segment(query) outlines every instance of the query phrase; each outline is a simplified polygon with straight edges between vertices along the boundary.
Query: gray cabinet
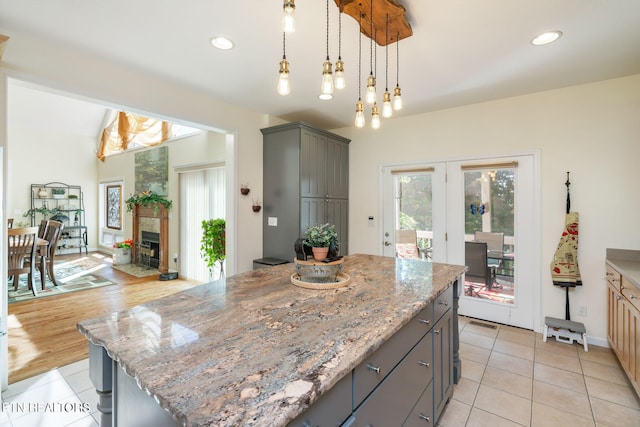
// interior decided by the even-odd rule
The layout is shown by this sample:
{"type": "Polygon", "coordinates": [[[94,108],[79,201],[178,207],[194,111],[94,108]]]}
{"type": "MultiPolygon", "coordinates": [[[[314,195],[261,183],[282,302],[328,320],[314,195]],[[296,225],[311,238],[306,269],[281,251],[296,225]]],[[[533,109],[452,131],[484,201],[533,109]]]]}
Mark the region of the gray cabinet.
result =
{"type": "Polygon", "coordinates": [[[348,252],[348,148],[349,140],[329,132],[317,129],[300,122],[296,122],[263,129],[263,219],[263,256],[281,259],[290,260],[295,256],[293,246],[296,239],[303,236],[308,225],[330,222],[336,226],[341,246],[340,253],[345,256],[348,252]]]}

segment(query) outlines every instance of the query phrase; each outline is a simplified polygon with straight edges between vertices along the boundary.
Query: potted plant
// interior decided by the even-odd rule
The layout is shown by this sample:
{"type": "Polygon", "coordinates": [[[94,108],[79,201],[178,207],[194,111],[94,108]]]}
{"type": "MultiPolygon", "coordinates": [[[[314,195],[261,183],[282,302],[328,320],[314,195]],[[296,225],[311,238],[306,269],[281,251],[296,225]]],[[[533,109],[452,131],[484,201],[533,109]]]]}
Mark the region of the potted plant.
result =
{"type": "Polygon", "coordinates": [[[168,210],[170,210],[172,206],[172,201],[165,198],[157,194],[152,192],[151,189],[137,194],[132,195],[125,201],[127,212],[132,212],[136,205],[137,206],[154,207],[154,214],[157,214],[159,209],[158,205],[161,204],[168,210]]]}
{"type": "Polygon", "coordinates": [[[121,242],[117,242],[113,244],[113,265],[131,264],[131,249],[133,245],[133,239],[128,239],[121,242]]]}
{"type": "Polygon", "coordinates": [[[210,273],[212,275],[215,264],[219,263],[220,272],[219,279],[224,277],[223,263],[226,257],[225,244],[225,233],[226,223],[225,219],[219,218],[218,219],[202,220],[202,227],[203,233],[201,243],[201,251],[210,273]]]}
{"type": "Polygon", "coordinates": [[[335,230],[335,225],[327,223],[325,224],[317,224],[313,226],[308,226],[305,233],[306,237],[304,244],[312,248],[313,256],[316,261],[321,261],[326,258],[331,246],[338,247],[338,236],[335,230]]]}
{"type": "Polygon", "coordinates": [[[66,189],[61,187],[53,187],[51,190],[52,195],[54,199],[62,199],[65,197],[66,189]]]}

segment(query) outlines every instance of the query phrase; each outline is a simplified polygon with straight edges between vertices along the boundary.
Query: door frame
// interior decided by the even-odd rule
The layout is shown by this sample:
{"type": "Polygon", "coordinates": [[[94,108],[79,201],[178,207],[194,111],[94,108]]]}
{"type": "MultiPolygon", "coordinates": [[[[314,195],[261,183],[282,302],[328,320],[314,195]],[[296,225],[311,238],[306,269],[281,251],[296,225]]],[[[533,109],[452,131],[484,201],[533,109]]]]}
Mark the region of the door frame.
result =
{"type": "MultiPolygon", "coordinates": [[[[378,250],[379,255],[384,255],[385,227],[385,196],[390,189],[385,187],[384,172],[385,168],[408,168],[444,163],[448,165],[460,162],[469,162],[478,163],[492,159],[509,158],[530,156],[532,160],[532,181],[530,185],[531,193],[529,197],[532,199],[530,240],[529,249],[531,266],[529,279],[533,287],[530,302],[532,308],[530,328],[537,332],[541,332],[541,251],[541,226],[540,187],[540,150],[529,151],[479,156],[470,156],[435,159],[429,161],[386,164],[380,164],[380,199],[379,214],[382,219],[379,231],[380,238],[378,250]]],[[[433,261],[460,265],[464,265],[464,229],[456,235],[451,226],[460,218],[451,216],[450,212],[460,211],[459,215],[463,215],[464,203],[462,195],[456,202],[451,195],[449,178],[447,174],[446,181],[446,202],[444,226],[444,231],[436,232],[434,223],[434,240],[436,233],[445,233],[445,247],[444,256],[433,261]]]]}

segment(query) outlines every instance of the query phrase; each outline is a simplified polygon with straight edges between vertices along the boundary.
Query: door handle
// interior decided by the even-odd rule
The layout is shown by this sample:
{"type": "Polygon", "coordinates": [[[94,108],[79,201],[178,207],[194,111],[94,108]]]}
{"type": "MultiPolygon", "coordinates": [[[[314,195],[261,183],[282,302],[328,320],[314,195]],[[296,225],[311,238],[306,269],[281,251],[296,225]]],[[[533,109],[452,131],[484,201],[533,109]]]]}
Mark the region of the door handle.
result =
{"type": "Polygon", "coordinates": [[[392,244],[390,242],[386,241],[384,243],[385,246],[389,246],[392,244]]]}

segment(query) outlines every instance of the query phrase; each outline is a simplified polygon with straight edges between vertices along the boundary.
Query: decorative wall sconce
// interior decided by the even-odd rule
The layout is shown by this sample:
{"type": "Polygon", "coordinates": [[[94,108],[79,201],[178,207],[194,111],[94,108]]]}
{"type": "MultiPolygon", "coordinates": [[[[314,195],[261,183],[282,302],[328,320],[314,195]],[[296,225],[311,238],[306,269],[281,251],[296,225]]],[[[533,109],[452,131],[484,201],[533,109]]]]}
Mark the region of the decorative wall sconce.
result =
{"type": "Polygon", "coordinates": [[[252,203],[252,208],[253,212],[260,212],[262,205],[261,207],[261,203],[259,200],[255,200],[255,198],[252,203]]]}
{"type": "Polygon", "coordinates": [[[241,194],[245,196],[249,194],[250,190],[248,186],[248,184],[241,184],[240,190],[241,194]]]}

